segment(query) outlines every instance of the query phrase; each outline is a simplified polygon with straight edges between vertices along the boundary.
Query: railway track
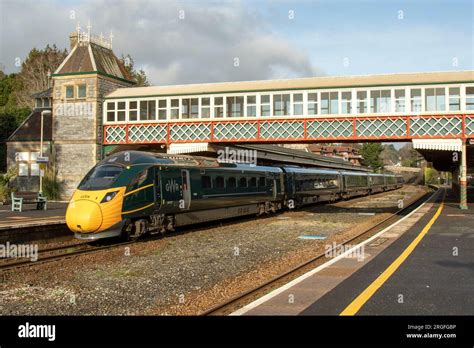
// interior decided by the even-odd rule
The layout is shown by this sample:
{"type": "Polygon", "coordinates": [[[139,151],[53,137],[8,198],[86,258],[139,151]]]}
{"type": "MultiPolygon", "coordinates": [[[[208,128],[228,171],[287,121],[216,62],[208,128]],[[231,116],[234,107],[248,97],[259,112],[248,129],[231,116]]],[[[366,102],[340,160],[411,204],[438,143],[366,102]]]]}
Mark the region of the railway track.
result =
{"type": "MultiPolygon", "coordinates": [[[[255,287],[237,295],[199,314],[201,316],[224,315],[228,315],[274,290],[295,279],[305,273],[313,269],[322,264],[326,261],[326,251],[297,266],[255,287]]],[[[365,240],[392,224],[421,205],[428,197],[432,195],[433,191],[412,200],[404,207],[400,209],[386,218],[360,233],[335,246],[334,249],[349,244],[356,244],[365,240]]],[[[430,187],[434,190],[439,191],[438,187],[430,187]]]]}
{"type": "Polygon", "coordinates": [[[110,249],[131,244],[136,241],[126,241],[128,242],[117,243],[106,245],[96,246],[85,243],[85,242],[68,245],[42,249],[38,250],[38,259],[35,261],[31,261],[31,258],[17,259],[10,258],[4,259],[0,263],[0,271],[16,269],[23,267],[27,267],[34,266],[48,262],[56,261],[74,257],[81,255],[88,254],[108,249],[110,249]]]}

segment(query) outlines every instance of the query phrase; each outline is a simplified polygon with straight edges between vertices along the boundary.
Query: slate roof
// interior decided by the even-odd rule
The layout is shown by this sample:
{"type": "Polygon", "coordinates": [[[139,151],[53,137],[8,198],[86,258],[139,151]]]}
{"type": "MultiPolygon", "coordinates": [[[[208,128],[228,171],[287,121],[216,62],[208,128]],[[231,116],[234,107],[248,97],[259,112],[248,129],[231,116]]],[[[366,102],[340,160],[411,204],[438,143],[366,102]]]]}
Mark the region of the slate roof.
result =
{"type": "MultiPolygon", "coordinates": [[[[34,109],[32,112],[25,120],[12,134],[8,139],[7,142],[24,141],[40,141],[41,133],[41,112],[45,110],[52,110],[50,109],[41,108],[39,109],[34,109]]],[[[43,127],[43,141],[52,141],[52,119],[51,114],[44,114],[43,127]]]]}
{"type": "Polygon", "coordinates": [[[114,53],[111,49],[103,47],[92,42],[79,42],[73,49],[65,60],[55,72],[54,75],[77,73],[97,73],[127,81],[131,83],[135,83],[133,78],[127,70],[122,62],[114,53]]]}

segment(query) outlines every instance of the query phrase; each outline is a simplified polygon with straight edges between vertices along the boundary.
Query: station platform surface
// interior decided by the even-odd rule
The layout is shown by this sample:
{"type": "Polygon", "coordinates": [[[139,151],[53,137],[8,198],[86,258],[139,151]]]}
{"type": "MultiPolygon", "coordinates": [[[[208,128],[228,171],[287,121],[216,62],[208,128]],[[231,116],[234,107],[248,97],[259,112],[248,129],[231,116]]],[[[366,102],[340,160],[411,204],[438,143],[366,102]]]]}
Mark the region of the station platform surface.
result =
{"type": "Polygon", "coordinates": [[[442,188],[431,200],[404,218],[396,225],[369,239],[367,243],[355,250],[363,250],[364,260],[359,257],[361,253],[352,252],[349,257],[342,255],[329,260],[323,265],[237,311],[233,315],[472,315],[474,311],[474,192],[468,191],[469,210],[461,210],[458,206],[459,198],[454,195],[452,189],[442,188]]]}
{"type": "Polygon", "coordinates": [[[26,227],[53,224],[61,224],[65,223],[65,216],[67,205],[67,203],[59,202],[47,202],[47,210],[36,210],[36,204],[24,204],[22,213],[17,211],[13,212],[11,210],[11,205],[0,205],[0,231],[9,229],[26,227]]]}

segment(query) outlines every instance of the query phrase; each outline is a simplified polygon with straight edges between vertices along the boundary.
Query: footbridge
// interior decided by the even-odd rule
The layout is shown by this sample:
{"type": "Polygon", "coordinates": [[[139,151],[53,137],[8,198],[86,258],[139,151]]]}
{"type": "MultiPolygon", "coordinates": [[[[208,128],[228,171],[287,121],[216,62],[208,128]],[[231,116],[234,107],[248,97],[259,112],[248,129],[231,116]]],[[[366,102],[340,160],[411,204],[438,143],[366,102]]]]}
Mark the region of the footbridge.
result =
{"type": "Polygon", "coordinates": [[[446,72],[412,73],[340,77],[320,77],[284,80],[274,80],[129,88],[120,88],[108,95],[103,103],[103,145],[135,145],[166,146],[169,151],[184,144],[196,147],[212,144],[348,142],[383,141],[413,141],[415,147],[432,161],[438,169],[453,171],[457,176],[460,192],[460,206],[465,209],[465,190],[472,161],[472,140],[474,136],[474,71],[452,71],[446,72]]]}

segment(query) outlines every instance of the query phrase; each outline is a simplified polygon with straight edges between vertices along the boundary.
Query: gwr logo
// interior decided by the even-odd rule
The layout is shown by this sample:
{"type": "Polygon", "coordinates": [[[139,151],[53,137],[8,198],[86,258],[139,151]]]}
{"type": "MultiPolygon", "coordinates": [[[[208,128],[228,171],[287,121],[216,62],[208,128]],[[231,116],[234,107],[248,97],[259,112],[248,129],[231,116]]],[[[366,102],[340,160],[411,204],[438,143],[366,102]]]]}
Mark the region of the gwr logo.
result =
{"type": "Polygon", "coordinates": [[[171,192],[174,193],[179,191],[179,185],[176,181],[175,179],[169,179],[165,185],[165,189],[167,192],[171,192]]]}

